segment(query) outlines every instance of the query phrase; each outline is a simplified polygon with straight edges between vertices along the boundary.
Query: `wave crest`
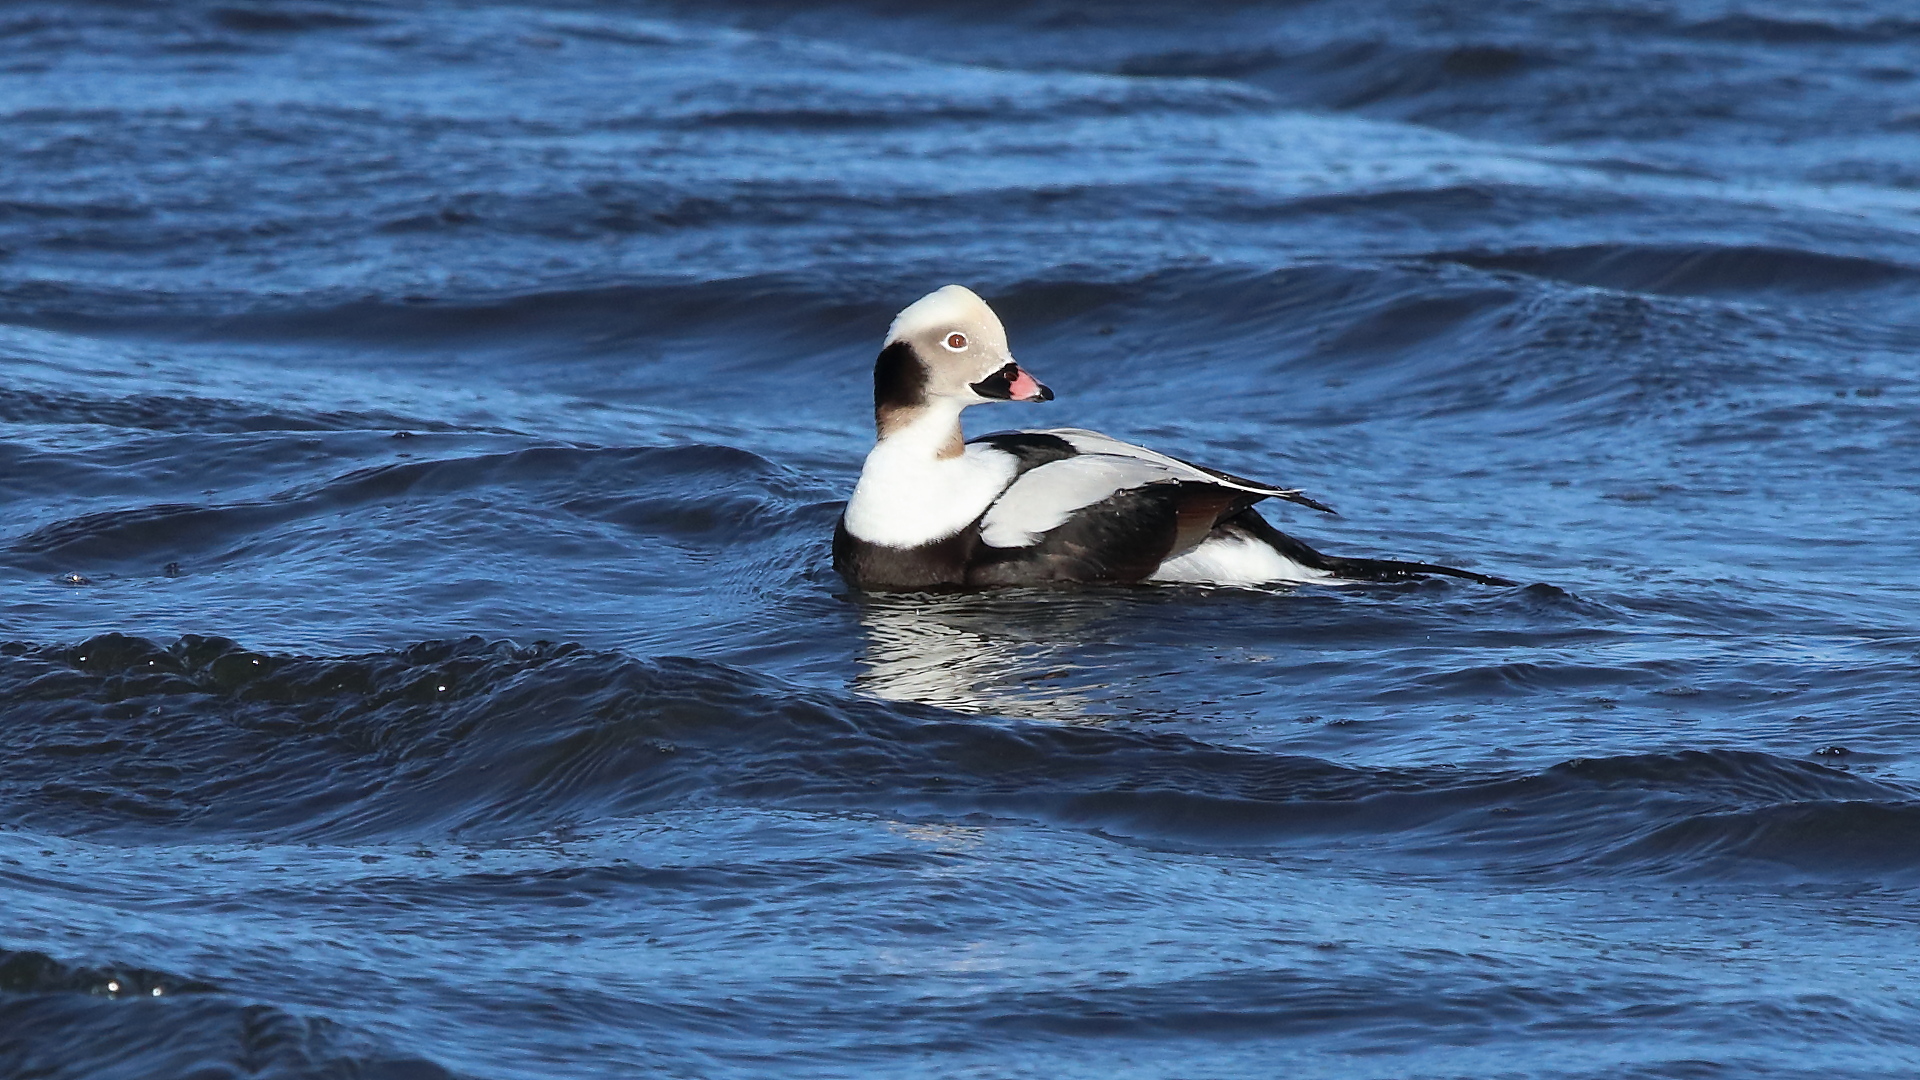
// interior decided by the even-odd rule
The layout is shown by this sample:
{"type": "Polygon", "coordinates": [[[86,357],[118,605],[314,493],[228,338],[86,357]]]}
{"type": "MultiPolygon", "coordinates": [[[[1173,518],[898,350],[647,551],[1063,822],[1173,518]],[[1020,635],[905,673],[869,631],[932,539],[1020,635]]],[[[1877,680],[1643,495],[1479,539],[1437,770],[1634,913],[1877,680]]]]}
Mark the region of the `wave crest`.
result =
{"type": "Polygon", "coordinates": [[[226,639],[187,636],[167,648],[142,638],[108,634],[71,647],[14,645],[0,651],[0,687],[11,702],[2,750],[12,765],[0,797],[13,819],[39,831],[81,834],[167,829],[313,841],[371,837],[489,841],[691,807],[743,806],[878,813],[907,820],[987,817],[1048,822],[1140,843],[1202,849],[1280,849],[1369,846],[1505,873],[1572,877],[1623,872],[1711,876],[1782,868],[1813,875],[1920,870],[1920,851],[1907,838],[1917,810],[1911,791],[1824,766],[1731,749],[1576,760],[1536,772],[1352,767],[1306,757],[1210,744],[1184,734],[987,719],[801,688],[711,662],[671,657],[639,659],[564,644],[437,641],[353,657],[321,658],[259,654],[226,639]],[[1845,838],[1829,859],[1819,835],[1845,838]]]}

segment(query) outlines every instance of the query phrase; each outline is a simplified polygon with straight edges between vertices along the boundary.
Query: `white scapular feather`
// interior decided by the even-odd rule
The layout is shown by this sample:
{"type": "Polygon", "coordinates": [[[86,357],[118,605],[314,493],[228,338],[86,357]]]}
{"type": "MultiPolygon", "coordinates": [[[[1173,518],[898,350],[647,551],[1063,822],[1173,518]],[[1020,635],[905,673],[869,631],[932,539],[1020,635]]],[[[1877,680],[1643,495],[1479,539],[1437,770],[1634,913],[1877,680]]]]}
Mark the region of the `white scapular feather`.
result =
{"type": "Polygon", "coordinates": [[[1067,522],[1077,512],[1121,492],[1158,482],[1170,482],[1184,479],[1180,472],[1155,461],[1113,454],[1084,453],[1042,465],[1020,476],[992,506],[982,521],[981,539],[990,546],[1008,548],[1028,546],[1038,541],[1043,534],[1067,522]]]}
{"type": "Polygon", "coordinates": [[[1155,483],[1191,482],[1268,495],[1295,494],[1292,490],[1227,479],[1157,452],[1085,429],[1054,429],[1039,433],[1060,437],[1080,452],[1078,456],[1048,463],[1021,475],[990,509],[982,522],[982,541],[994,547],[1011,548],[1031,545],[1047,532],[1067,522],[1077,512],[1124,491],[1155,483]]]}
{"type": "Polygon", "coordinates": [[[1227,488],[1276,496],[1299,495],[1298,489],[1280,488],[1254,482],[1227,479],[1179,460],[1141,446],[1124,442],[1101,433],[1083,429],[1054,429],[1039,433],[1061,437],[1083,454],[1108,454],[1135,458],[1161,465],[1176,473],[1178,479],[1212,484],[1227,488]]]}

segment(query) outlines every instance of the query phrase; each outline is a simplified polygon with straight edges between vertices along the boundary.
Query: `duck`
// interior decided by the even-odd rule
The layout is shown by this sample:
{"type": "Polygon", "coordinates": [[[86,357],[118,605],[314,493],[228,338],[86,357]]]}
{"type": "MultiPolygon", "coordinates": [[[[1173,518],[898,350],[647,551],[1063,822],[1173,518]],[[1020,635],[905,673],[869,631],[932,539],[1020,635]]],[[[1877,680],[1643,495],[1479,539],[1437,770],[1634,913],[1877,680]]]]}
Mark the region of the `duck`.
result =
{"type": "Polygon", "coordinates": [[[1334,510],[1298,489],[1276,486],[1196,464],[1094,431],[1074,428],[1003,431],[966,439],[960,419],[964,410],[989,403],[1051,401],[1056,396],[1013,358],[1003,323],[988,304],[965,286],[950,283],[904,308],[892,321],[873,369],[875,441],[835,529],[832,566],[852,587],[865,591],[924,591],[1046,585],[1182,584],[1241,587],[1410,581],[1441,574],[1489,585],[1512,585],[1499,577],[1431,563],[1328,555],[1269,524],[1253,507],[1275,499],[1329,514],[1334,510]]]}

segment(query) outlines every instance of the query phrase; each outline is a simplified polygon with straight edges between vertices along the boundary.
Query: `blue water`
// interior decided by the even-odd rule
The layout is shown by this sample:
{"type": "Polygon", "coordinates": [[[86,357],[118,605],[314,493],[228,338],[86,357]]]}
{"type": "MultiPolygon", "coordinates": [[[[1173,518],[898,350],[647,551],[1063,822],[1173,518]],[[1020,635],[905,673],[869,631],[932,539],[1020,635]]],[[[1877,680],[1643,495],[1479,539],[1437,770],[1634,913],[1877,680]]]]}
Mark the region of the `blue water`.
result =
{"type": "Polygon", "coordinates": [[[1069,3],[368,4],[9,4],[0,18],[0,1078],[1093,1077],[1910,1077],[1920,1068],[1920,758],[1920,411],[1920,21],[1905,2],[1069,3]],[[986,295],[1054,403],[975,409],[971,428],[1086,426],[1330,501],[1342,516],[1276,509],[1275,524],[1334,554],[1426,559],[1523,581],[1284,589],[1125,588],[860,597],[831,574],[828,539],[871,438],[870,367],[892,313],[948,281],[986,295]]]}

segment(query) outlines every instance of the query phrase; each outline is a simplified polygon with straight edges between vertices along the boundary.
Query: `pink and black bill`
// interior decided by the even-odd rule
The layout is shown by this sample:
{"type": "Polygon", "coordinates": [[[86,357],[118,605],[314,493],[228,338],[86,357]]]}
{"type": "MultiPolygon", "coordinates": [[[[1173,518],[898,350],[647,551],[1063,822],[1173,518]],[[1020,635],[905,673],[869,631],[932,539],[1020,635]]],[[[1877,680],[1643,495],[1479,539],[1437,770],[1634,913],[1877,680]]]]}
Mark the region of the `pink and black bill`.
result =
{"type": "Polygon", "coordinates": [[[970,384],[971,389],[982,397],[995,400],[1032,401],[1049,401],[1054,399],[1053,392],[1019,367],[1017,363],[1009,362],[999,370],[981,381],[970,384]]]}

